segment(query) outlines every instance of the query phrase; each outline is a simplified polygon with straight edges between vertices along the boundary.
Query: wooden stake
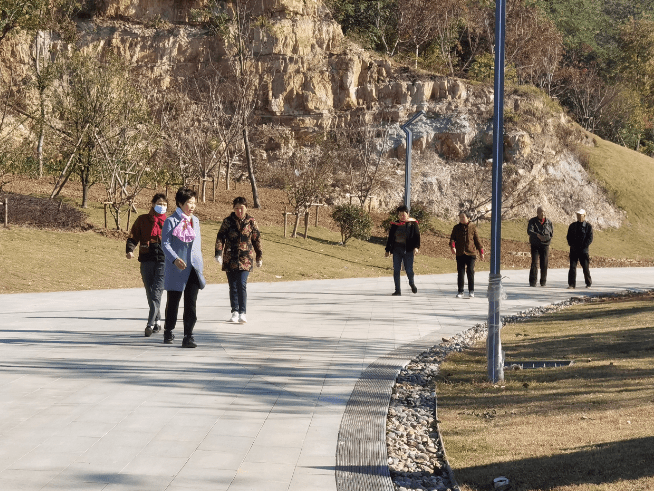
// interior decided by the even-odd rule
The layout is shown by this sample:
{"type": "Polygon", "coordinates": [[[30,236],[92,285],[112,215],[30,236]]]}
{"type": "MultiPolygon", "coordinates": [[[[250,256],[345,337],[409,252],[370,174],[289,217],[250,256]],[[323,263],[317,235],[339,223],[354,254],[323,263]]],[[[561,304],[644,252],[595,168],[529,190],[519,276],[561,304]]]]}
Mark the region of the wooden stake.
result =
{"type": "Polygon", "coordinates": [[[306,240],[308,236],[309,218],[309,212],[308,208],[305,212],[304,223],[305,221],[305,228],[304,239],[306,240]]]}

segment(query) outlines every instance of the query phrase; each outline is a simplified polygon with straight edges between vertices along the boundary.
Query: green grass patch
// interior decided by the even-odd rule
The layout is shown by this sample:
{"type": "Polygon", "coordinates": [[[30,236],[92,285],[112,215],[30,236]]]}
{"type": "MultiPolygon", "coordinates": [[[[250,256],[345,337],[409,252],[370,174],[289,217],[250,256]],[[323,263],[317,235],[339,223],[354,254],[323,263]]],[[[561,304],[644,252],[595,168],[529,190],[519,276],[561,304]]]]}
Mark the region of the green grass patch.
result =
{"type": "Polygon", "coordinates": [[[522,323],[506,325],[501,332],[507,361],[567,359],[575,362],[569,368],[506,371],[504,383],[493,385],[487,381],[485,344],[481,343],[472,349],[450,356],[441,367],[441,380],[437,385],[439,419],[449,459],[463,491],[478,491],[490,489],[493,478],[506,475],[513,484],[512,490],[569,490],[582,491],[628,489],[641,490],[654,489],[651,457],[654,449],[654,295],[641,297],[584,304],[522,323]]]}
{"type": "MultiPolygon", "coordinates": [[[[142,286],[138,261],[125,259],[125,241],[91,232],[68,232],[48,231],[15,226],[8,229],[0,229],[0,262],[3,266],[3,273],[0,277],[0,293],[37,292],[138,287],[142,286]]],[[[339,245],[340,234],[321,227],[310,228],[308,238],[283,238],[283,227],[261,226],[264,267],[254,270],[249,281],[287,281],[317,279],[389,276],[389,289],[392,289],[392,260],[384,257],[384,247],[378,240],[371,242],[352,239],[346,247],[339,245]]],[[[205,276],[209,283],[226,283],[225,275],[213,259],[215,239],[219,226],[217,222],[203,221],[201,225],[203,255],[205,263],[205,276]]],[[[454,260],[417,255],[414,268],[417,274],[433,274],[455,271],[454,260]]],[[[92,205],[89,212],[96,215],[102,212],[92,205]]],[[[482,262],[478,269],[483,270],[486,266],[482,262]]]]}

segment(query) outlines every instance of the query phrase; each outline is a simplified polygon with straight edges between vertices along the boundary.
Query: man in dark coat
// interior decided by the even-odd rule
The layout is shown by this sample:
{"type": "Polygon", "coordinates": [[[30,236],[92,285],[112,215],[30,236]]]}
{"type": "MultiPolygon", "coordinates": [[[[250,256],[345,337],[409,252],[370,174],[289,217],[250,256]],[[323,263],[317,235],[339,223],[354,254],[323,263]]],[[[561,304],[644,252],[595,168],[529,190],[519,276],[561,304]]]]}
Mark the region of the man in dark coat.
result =
{"type": "Polygon", "coordinates": [[[465,212],[459,213],[459,223],[453,227],[452,233],[450,239],[450,245],[452,253],[456,256],[457,268],[457,283],[458,289],[457,298],[463,298],[464,288],[464,274],[467,274],[469,293],[469,297],[474,299],[474,268],[477,255],[476,250],[480,251],[481,259],[484,260],[484,251],[478,236],[476,225],[470,221],[465,212]]]}
{"type": "Polygon", "coordinates": [[[529,283],[531,287],[535,287],[537,283],[539,264],[541,273],[540,286],[546,286],[548,263],[549,249],[550,243],[553,236],[553,226],[551,221],[547,218],[543,206],[537,207],[537,216],[529,220],[527,233],[528,232],[531,249],[531,265],[529,277],[529,283]]]}
{"type": "Polygon", "coordinates": [[[576,286],[576,273],[577,263],[580,263],[583,271],[586,287],[590,289],[592,282],[589,267],[590,258],[589,257],[589,246],[593,240],[593,232],[592,227],[589,223],[585,221],[586,213],[585,209],[579,209],[576,213],[577,221],[572,223],[568,228],[567,241],[570,248],[570,268],[568,276],[568,289],[574,289],[576,286]]]}

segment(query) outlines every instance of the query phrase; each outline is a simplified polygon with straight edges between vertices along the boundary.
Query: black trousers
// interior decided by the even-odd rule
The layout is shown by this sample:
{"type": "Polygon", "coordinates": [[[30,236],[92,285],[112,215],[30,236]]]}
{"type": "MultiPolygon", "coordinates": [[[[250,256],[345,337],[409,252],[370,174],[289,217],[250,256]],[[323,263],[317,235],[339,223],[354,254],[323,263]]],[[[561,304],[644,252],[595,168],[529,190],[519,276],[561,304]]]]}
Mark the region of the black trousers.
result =
{"type": "Polygon", "coordinates": [[[569,286],[576,287],[576,276],[577,262],[581,265],[586,286],[592,286],[592,280],[589,268],[589,264],[590,260],[588,252],[581,250],[570,249],[570,268],[568,276],[568,282],[569,286]]]}
{"type": "Polygon", "coordinates": [[[531,265],[529,277],[529,282],[530,286],[535,286],[538,278],[538,269],[540,265],[541,277],[540,282],[541,286],[546,286],[548,263],[549,249],[549,245],[535,245],[531,244],[531,265]]]}
{"type": "Polygon", "coordinates": [[[458,293],[464,293],[464,273],[467,273],[468,286],[469,292],[474,292],[474,271],[476,256],[471,256],[464,254],[460,256],[456,256],[457,268],[458,278],[457,276],[458,284],[458,293]]]}
{"type": "Polygon", "coordinates": [[[184,310],[183,314],[184,336],[191,336],[197,319],[196,308],[196,304],[198,293],[200,289],[200,283],[195,269],[192,269],[184,291],[167,291],[167,300],[165,312],[165,323],[164,327],[165,331],[173,331],[177,322],[178,310],[182,294],[184,294],[184,310]]]}

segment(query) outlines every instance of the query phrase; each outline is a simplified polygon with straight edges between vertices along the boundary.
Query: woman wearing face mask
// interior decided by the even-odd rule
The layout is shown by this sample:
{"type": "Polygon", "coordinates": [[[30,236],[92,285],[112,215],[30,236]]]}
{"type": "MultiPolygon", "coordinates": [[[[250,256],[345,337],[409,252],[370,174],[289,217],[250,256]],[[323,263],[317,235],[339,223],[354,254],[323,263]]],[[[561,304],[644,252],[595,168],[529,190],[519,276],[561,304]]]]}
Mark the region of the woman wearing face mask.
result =
{"type": "Polygon", "coordinates": [[[222,270],[226,273],[229,285],[231,316],[227,322],[246,323],[247,282],[248,274],[252,271],[255,260],[257,267],[262,267],[262,255],[260,235],[255,219],[247,214],[247,200],[243,197],[236,197],[233,202],[233,212],[224,219],[217,235],[215,246],[215,258],[222,266],[222,270]]]}
{"type": "Polygon", "coordinates": [[[203,263],[201,251],[201,237],[199,220],[194,215],[196,207],[196,192],[190,189],[182,187],[177,192],[175,197],[177,206],[175,213],[165,220],[162,236],[162,241],[166,262],[164,287],[167,292],[167,300],[165,313],[164,344],[172,344],[174,337],[172,332],[176,326],[179,304],[183,293],[184,296],[184,311],[183,315],[184,335],[182,348],[193,348],[197,346],[193,337],[193,330],[197,319],[196,310],[197,293],[206,286],[206,281],[203,275],[203,263]]]}
{"type": "Polygon", "coordinates": [[[140,215],[133,224],[126,246],[126,257],[131,260],[134,256],[134,250],[139,246],[138,258],[142,280],[145,288],[149,309],[148,321],[145,330],[145,336],[148,337],[155,333],[160,331],[160,306],[164,283],[164,269],[165,259],[161,245],[162,231],[163,225],[166,218],[167,200],[164,194],[158,193],[153,196],[151,208],[147,214],[140,215]]]}

